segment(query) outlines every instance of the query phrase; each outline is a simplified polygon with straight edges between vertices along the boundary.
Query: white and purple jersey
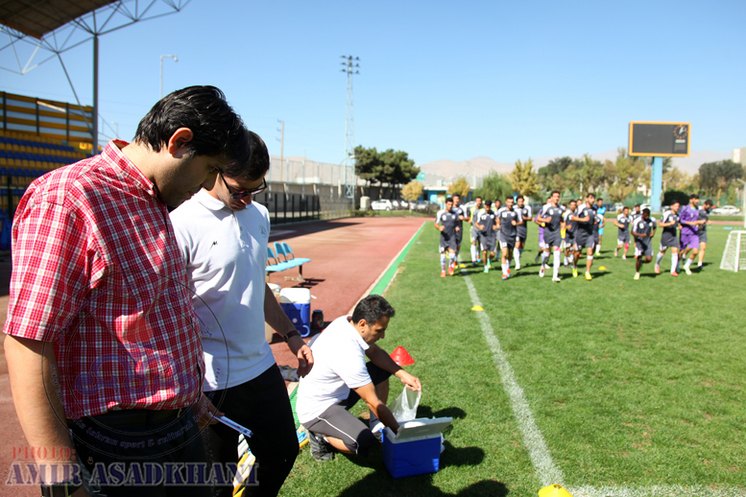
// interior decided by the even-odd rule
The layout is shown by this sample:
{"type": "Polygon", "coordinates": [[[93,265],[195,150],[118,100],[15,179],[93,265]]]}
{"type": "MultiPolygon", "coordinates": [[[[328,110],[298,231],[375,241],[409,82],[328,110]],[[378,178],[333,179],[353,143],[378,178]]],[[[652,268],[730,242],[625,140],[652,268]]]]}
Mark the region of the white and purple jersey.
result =
{"type": "Polygon", "coordinates": [[[666,247],[678,247],[677,233],[677,229],[679,222],[679,216],[671,210],[666,210],[663,214],[661,222],[666,224],[673,223],[672,225],[663,227],[661,238],[661,248],[666,247]]]}
{"type": "Polygon", "coordinates": [[[518,224],[522,219],[519,211],[503,206],[496,212],[500,223],[500,240],[506,242],[515,240],[517,233],[517,228],[513,223],[514,220],[518,224]]]}
{"type": "Polygon", "coordinates": [[[625,242],[629,242],[629,228],[631,221],[630,217],[622,213],[618,214],[616,219],[618,224],[618,236],[617,234],[618,241],[625,242]]]}
{"type": "Polygon", "coordinates": [[[542,209],[540,217],[549,219],[549,221],[545,223],[544,240],[547,244],[554,246],[559,246],[561,239],[561,225],[563,217],[563,208],[550,203],[547,203],[542,209]]]}
{"type": "MultiPolygon", "coordinates": [[[[532,210],[530,206],[525,203],[522,208],[516,205],[514,209],[520,213],[521,219],[526,220],[532,219],[532,210]]],[[[527,225],[525,222],[517,227],[517,237],[525,241],[527,237],[527,225]]]]}

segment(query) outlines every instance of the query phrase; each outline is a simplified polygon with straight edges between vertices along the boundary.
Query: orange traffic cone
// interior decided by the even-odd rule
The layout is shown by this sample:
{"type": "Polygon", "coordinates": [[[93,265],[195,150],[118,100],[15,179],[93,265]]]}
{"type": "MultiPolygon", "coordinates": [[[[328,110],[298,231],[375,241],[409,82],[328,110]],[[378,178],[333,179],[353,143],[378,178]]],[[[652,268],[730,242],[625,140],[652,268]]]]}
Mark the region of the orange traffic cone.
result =
{"type": "Polygon", "coordinates": [[[415,361],[406,349],[402,346],[397,346],[390,355],[390,356],[398,366],[403,367],[413,365],[415,361]]]}

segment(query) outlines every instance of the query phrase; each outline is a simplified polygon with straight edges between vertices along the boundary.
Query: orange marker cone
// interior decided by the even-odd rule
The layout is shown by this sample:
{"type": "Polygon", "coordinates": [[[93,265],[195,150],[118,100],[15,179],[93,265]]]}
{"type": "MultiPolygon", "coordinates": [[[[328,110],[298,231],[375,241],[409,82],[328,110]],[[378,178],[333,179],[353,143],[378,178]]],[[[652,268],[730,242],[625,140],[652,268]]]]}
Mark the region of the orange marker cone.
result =
{"type": "Polygon", "coordinates": [[[390,356],[398,366],[403,367],[413,365],[415,361],[406,349],[402,346],[397,346],[390,355],[390,356]]]}

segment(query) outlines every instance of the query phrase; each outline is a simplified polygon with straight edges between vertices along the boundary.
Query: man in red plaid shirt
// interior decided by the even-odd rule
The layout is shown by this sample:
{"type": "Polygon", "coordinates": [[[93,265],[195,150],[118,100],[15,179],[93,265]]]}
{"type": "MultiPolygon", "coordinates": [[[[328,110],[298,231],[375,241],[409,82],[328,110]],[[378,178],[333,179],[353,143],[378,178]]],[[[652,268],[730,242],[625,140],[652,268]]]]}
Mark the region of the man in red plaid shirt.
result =
{"type": "Polygon", "coordinates": [[[203,367],[199,331],[188,290],[186,269],[167,213],[202,188],[213,185],[219,171],[231,164],[243,164],[249,160],[248,131],[217,88],[197,85],[177,91],[161,99],[140,122],[133,142],[111,141],[100,154],[42,176],[30,186],[18,205],[13,226],[13,268],[6,328],[5,350],[14,402],[26,439],[37,455],[43,495],[125,495],[129,496],[210,495],[209,479],[216,475],[194,469],[206,460],[197,422],[211,422],[210,405],[202,395],[203,367]]]}

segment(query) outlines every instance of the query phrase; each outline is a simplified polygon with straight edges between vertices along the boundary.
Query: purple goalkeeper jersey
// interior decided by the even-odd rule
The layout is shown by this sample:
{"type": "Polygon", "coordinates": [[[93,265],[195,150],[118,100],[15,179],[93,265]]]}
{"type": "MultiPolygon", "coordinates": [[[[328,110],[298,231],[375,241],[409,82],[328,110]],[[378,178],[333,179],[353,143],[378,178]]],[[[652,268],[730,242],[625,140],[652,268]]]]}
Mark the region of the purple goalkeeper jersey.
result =
{"type": "Polygon", "coordinates": [[[696,236],[698,232],[698,226],[690,226],[687,222],[697,221],[699,218],[699,213],[697,209],[687,205],[681,211],[679,215],[679,220],[681,228],[681,237],[684,238],[691,236],[696,236]]]}

